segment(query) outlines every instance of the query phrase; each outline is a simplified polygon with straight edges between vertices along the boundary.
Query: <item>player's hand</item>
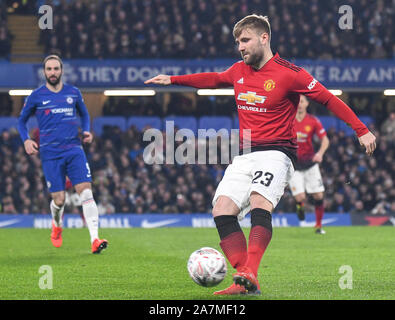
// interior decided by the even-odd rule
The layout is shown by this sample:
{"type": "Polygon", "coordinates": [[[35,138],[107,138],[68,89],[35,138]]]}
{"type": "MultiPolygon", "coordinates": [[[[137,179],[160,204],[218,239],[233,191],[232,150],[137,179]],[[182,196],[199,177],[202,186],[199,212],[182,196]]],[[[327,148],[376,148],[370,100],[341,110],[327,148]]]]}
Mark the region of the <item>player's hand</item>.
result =
{"type": "Polygon", "coordinates": [[[312,160],[314,162],[321,163],[323,159],[323,158],[322,154],[321,154],[317,152],[313,157],[312,160]]]}
{"type": "Polygon", "coordinates": [[[145,81],[144,83],[147,84],[151,84],[166,85],[170,85],[171,83],[171,81],[170,76],[161,74],[154,77],[145,81]]]}
{"type": "Polygon", "coordinates": [[[34,155],[38,153],[38,144],[34,141],[30,139],[26,139],[24,143],[25,150],[28,155],[34,155]]]}
{"type": "Polygon", "coordinates": [[[369,130],[369,132],[362,136],[358,138],[359,141],[361,146],[364,146],[368,155],[371,156],[376,148],[376,138],[369,130]]]}
{"type": "Polygon", "coordinates": [[[83,143],[91,143],[93,139],[93,135],[89,132],[88,131],[84,131],[83,134],[83,143]]]}

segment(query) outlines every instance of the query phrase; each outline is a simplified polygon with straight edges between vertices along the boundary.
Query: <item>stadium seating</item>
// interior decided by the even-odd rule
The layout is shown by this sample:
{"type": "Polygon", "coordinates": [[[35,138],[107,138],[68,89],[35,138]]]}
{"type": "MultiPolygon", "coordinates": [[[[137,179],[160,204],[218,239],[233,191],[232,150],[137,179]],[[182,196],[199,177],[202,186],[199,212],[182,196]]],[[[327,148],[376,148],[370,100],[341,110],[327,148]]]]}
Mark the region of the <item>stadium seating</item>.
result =
{"type": "MultiPolygon", "coordinates": [[[[147,126],[161,130],[166,130],[166,121],[174,121],[174,125],[179,128],[184,128],[192,130],[195,135],[198,129],[213,129],[217,131],[224,128],[228,131],[239,128],[239,119],[225,116],[204,116],[198,119],[191,116],[170,116],[163,118],[152,116],[135,116],[127,118],[120,116],[101,116],[93,119],[92,124],[92,129],[98,137],[102,135],[104,126],[115,126],[120,127],[121,131],[125,131],[133,125],[139,130],[143,130],[147,126]]],[[[318,116],[319,119],[326,130],[333,128],[338,131],[342,130],[347,135],[353,135],[355,132],[342,121],[332,116],[318,116]]],[[[0,117],[0,132],[13,128],[17,129],[18,121],[18,117],[0,117]]],[[[35,117],[31,117],[26,124],[29,131],[39,126],[35,117]]],[[[369,116],[359,116],[360,120],[367,126],[375,122],[373,118],[369,116]]]]}
{"type": "Polygon", "coordinates": [[[103,127],[106,126],[115,126],[119,127],[122,131],[126,131],[126,118],[121,116],[107,116],[103,117],[96,117],[92,122],[92,129],[95,134],[99,136],[101,136],[103,132],[103,127]]]}
{"type": "Polygon", "coordinates": [[[169,121],[174,121],[174,126],[180,129],[184,128],[192,130],[195,135],[197,132],[198,124],[196,118],[191,116],[169,116],[164,118],[163,119],[163,130],[167,129],[166,128],[166,122],[169,121]]]}
{"type": "Polygon", "coordinates": [[[323,126],[327,131],[332,128],[333,128],[337,129],[338,125],[337,123],[337,119],[335,117],[331,116],[318,116],[318,118],[321,122],[323,126]]]}
{"type": "Polygon", "coordinates": [[[152,116],[134,116],[127,119],[127,129],[131,127],[131,126],[135,126],[139,131],[142,131],[147,126],[161,130],[162,130],[162,122],[161,118],[152,116]]]}
{"type": "MultiPolygon", "coordinates": [[[[353,129],[346,124],[346,123],[341,120],[337,119],[334,119],[337,121],[337,125],[336,129],[339,131],[344,131],[345,135],[354,135],[354,133],[353,129]]],[[[374,122],[373,118],[369,116],[359,116],[359,119],[367,126],[368,126],[374,122]]]]}
{"type": "Polygon", "coordinates": [[[8,131],[9,129],[13,128],[17,129],[18,127],[18,119],[15,117],[0,117],[0,133],[6,130],[8,131]]]}
{"type": "Polygon", "coordinates": [[[233,120],[232,124],[232,128],[235,129],[239,129],[239,118],[237,117],[236,116],[233,120]]]}
{"type": "MultiPolygon", "coordinates": [[[[198,128],[201,129],[213,129],[215,130],[214,135],[217,135],[218,131],[222,129],[227,129],[229,135],[232,128],[232,120],[230,117],[222,116],[204,116],[199,119],[198,123],[198,128]]],[[[208,132],[208,136],[210,136],[210,132],[208,132]]]]}

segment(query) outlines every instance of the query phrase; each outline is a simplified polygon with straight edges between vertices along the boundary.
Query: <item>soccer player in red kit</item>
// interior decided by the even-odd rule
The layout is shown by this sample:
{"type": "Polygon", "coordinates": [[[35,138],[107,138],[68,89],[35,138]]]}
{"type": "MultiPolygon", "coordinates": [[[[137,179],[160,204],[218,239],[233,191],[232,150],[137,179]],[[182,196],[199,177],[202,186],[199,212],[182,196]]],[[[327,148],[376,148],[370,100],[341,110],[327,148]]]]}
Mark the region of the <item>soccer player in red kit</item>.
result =
{"type": "Polygon", "coordinates": [[[229,262],[237,271],[233,276],[233,283],[229,288],[213,293],[219,295],[246,294],[260,294],[260,288],[257,278],[259,264],[272,237],[272,222],[271,213],[279,201],[294,172],[297,148],[294,120],[301,93],[325,106],[354,129],[367,154],[371,155],[375,148],[375,137],[357,117],[351,109],[339,99],[333,95],[306,71],[280,58],[278,54],[273,55],[270,46],[271,33],[268,18],[256,15],[248,15],[234,25],[233,34],[243,61],[237,62],[224,72],[214,72],[175,76],[159,75],[144,82],[148,84],[191,86],[197,88],[221,88],[233,86],[238,110],[240,131],[240,153],[227,168],[223,178],[219,184],[213,200],[213,216],[220,239],[220,245],[229,262]],[[238,221],[249,211],[251,215],[251,227],[248,244],[238,221]]]}
{"type": "Polygon", "coordinates": [[[329,146],[329,141],[326,132],[318,118],[307,113],[307,109],[309,102],[305,96],[301,94],[295,121],[295,129],[297,137],[297,142],[298,146],[297,155],[298,159],[295,166],[295,172],[289,183],[290,188],[297,204],[297,212],[299,220],[304,221],[305,217],[304,208],[304,203],[306,200],[306,193],[311,194],[314,200],[316,220],[316,234],[326,234],[322,227],[322,220],[324,213],[324,208],[323,199],[325,190],[319,167],[319,163],[321,163],[324,155],[329,146]],[[316,136],[322,141],[319,149],[316,153],[313,146],[313,137],[316,136]]]}

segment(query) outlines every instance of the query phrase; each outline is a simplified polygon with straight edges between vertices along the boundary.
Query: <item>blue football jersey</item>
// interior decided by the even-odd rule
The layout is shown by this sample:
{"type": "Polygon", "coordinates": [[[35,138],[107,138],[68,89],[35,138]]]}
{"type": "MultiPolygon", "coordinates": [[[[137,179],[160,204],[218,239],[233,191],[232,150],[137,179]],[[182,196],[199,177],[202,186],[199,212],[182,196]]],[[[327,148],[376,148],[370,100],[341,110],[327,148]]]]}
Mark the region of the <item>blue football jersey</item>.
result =
{"type": "Polygon", "coordinates": [[[74,148],[81,148],[81,142],[78,136],[78,131],[80,124],[78,114],[81,118],[82,131],[90,131],[90,121],[89,114],[79,89],[70,85],[63,84],[63,88],[57,93],[51,91],[44,85],[36,89],[27,98],[18,120],[18,127],[20,135],[24,142],[29,136],[26,124],[30,116],[35,115],[38,121],[40,142],[40,155],[42,160],[52,159],[61,157],[64,152],[70,151],[74,148]]]}

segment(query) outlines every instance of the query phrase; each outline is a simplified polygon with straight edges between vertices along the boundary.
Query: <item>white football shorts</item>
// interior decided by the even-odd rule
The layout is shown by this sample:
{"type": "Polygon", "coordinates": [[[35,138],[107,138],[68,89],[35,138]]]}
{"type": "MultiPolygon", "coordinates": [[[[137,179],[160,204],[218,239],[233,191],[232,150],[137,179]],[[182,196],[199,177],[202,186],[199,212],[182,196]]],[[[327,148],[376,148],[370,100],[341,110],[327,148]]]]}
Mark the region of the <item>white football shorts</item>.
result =
{"type": "Polygon", "coordinates": [[[234,157],[233,162],[227,168],[222,179],[217,188],[212,204],[214,206],[219,196],[226,196],[232,199],[240,209],[239,220],[243,219],[250,210],[250,194],[254,191],[258,193],[270,201],[274,209],[281,198],[288,183],[294,172],[294,168],[291,160],[285,153],[275,150],[268,150],[266,151],[258,151],[247,154],[234,157]]]}
{"type": "Polygon", "coordinates": [[[309,168],[305,170],[296,170],[289,183],[290,190],[293,196],[305,192],[309,194],[321,192],[324,192],[325,190],[322,178],[320,171],[319,164],[317,163],[309,168]]]}

